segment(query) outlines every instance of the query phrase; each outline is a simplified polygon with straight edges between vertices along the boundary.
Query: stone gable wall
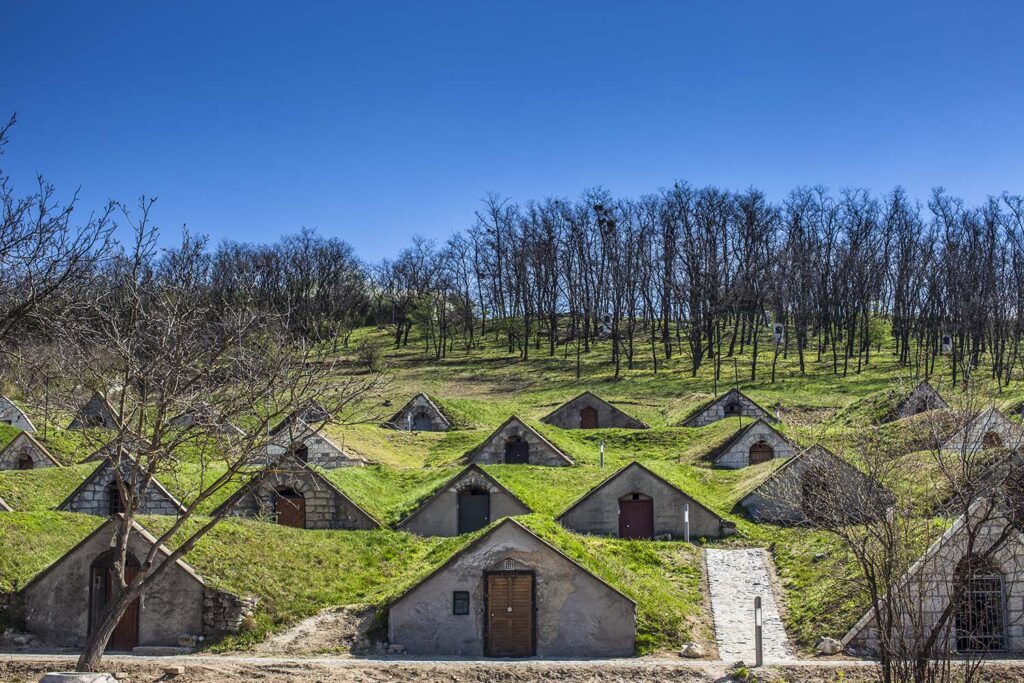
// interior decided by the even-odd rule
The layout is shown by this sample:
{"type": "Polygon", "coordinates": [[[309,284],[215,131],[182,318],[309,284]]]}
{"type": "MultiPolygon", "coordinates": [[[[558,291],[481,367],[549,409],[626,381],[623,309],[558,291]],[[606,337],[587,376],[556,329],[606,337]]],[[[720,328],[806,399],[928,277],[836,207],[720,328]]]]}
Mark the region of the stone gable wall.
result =
{"type": "Polygon", "coordinates": [[[468,462],[479,464],[504,464],[505,443],[509,439],[517,435],[523,438],[529,445],[529,464],[544,466],[567,466],[571,464],[556,453],[549,444],[542,439],[533,431],[516,422],[510,422],[493,438],[472,452],[468,462]]]}
{"type": "Polygon", "coordinates": [[[99,426],[108,429],[117,429],[118,426],[106,403],[100,395],[94,395],[79,411],[76,416],[69,425],[67,429],[83,429],[92,426],[99,426]]]}
{"type": "Polygon", "coordinates": [[[441,536],[448,537],[458,535],[458,494],[460,490],[471,487],[489,490],[490,496],[490,518],[492,522],[504,517],[529,514],[529,508],[519,500],[476,471],[472,470],[446,486],[444,491],[429,501],[404,523],[400,525],[401,529],[423,536],[441,536]]]}
{"type": "Polygon", "coordinates": [[[947,407],[945,402],[938,394],[935,390],[928,385],[918,385],[911,392],[899,407],[892,419],[901,419],[915,415],[926,411],[939,409],[947,407]]]}
{"type": "Polygon", "coordinates": [[[693,427],[703,427],[726,418],[725,413],[725,406],[734,400],[739,406],[743,418],[773,420],[774,416],[762,409],[744,395],[740,394],[731,397],[727,400],[723,398],[713,403],[695,416],[686,421],[686,426],[693,427]]]}
{"type": "Polygon", "coordinates": [[[680,539],[685,537],[684,510],[689,503],[690,531],[691,541],[701,537],[716,538],[729,533],[733,528],[729,525],[724,525],[721,519],[670,485],[638,467],[632,467],[623,472],[603,486],[587,496],[582,502],[560,518],[561,525],[580,533],[611,536],[619,536],[619,499],[634,493],[642,494],[653,498],[654,526],[655,537],[667,535],[680,539]]]}
{"type": "Polygon", "coordinates": [[[417,395],[393,417],[389,423],[393,427],[400,430],[410,430],[410,416],[413,420],[418,413],[427,417],[430,422],[430,428],[419,431],[432,431],[441,432],[448,431],[451,427],[450,423],[424,395],[417,395]]]}
{"type": "Polygon", "coordinates": [[[359,511],[355,506],[309,472],[300,470],[292,471],[271,471],[256,488],[243,495],[229,513],[236,516],[269,517],[274,516],[274,499],[276,490],[291,489],[303,495],[305,500],[306,529],[343,529],[352,530],[377,528],[375,524],[359,511]]]}
{"type": "MultiPolygon", "coordinates": [[[[301,443],[308,449],[308,456],[307,463],[327,469],[333,469],[341,467],[358,466],[367,465],[367,460],[360,458],[352,457],[343,451],[324,435],[318,432],[309,431],[301,437],[301,443]]],[[[292,437],[285,431],[281,435],[259,452],[252,456],[251,463],[258,465],[272,465],[277,463],[289,452],[288,443],[292,437]]]]}
{"type": "Polygon", "coordinates": [[[33,462],[33,469],[51,467],[55,466],[54,462],[42,452],[34,442],[19,434],[0,454],[0,470],[17,470],[21,459],[23,455],[29,455],[33,462]]]}
{"type": "Polygon", "coordinates": [[[23,411],[7,399],[0,397],[0,423],[5,423],[27,432],[34,432],[35,429],[23,411]]]}
{"type": "MultiPolygon", "coordinates": [[[[61,505],[60,510],[95,515],[106,517],[110,514],[110,494],[107,487],[114,481],[114,472],[111,465],[102,465],[99,474],[91,480],[88,485],[77,493],[74,498],[61,505]]],[[[156,486],[151,484],[145,492],[139,503],[138,514],[168,515],[178,515],[179,507],[156,486]]],[[[130,470],[128,465],[123,465],[123,476],[127,477],[130,470]]]]}
{"type": "Polygon", "coordinates": [[[638,429],[646,427],[642,423],[607,403],[590,396],[581,396],[560,407],[544,419],[545,423],[564,429],[581,429],[581,419],[580,412],[585,407],[591,407],[597,411],[598,419],[598,428],[617,428],[638,429]]]}
{"type": "MultiPolygon", "coordinates": [[[[934,627],[951,598],[955,569],[964,556],[967,536],[955,534],[934,554],[924,559],[920,571],[910,578],[899,602],[903,605],[913,605],[921,611],[913,615],[902,614],[905,623],[904,638],[913,639],[916,626],[921,634],[934,627]]],[[[1024,653],[1024,564],[1020,559],[1024,554],[1024,542],[1019,540],[1009,543],[995,558],[1004,579],[1004,621],[1007,651],[1015,654],[1024,653]]],[[[879,641],[876,623],[873,618],[862,628],[850,633],[845,640],[859,652],[868,653],[877,652],[879,641]]],[[[985,538],[994,539],[1000,532],[1001,526],[993,521],[983,529],[978,541],[978,547],[986,547],[985,538]]],[[[951,630],[947,635],[950,649],[956,649],[955,635],[951,630]]],[[[898,614],[905,608],[897,607],[898,614]]]]}
{"type": "Polygon", "coordinates": [[[1013,423],[995,410],[982,413],[943,445],[943,449],[971,454],[984,449],[983,441],[987,433],[993,432],[999,435],[1003,447],[1010,448],[1016,448],[1020,446],[1021,434],[1020,429],[1013,423]]]}
{"type": "Polygon", "coordinates": [[[715,460],[717,466],[734,469],[749,466],[749,449],[756,443],[763,440],[772,446],[775,458],[788,458],[796,455],[796,451],[790,443],[765,423],[759,423],[746,431],[743,436],[730,445],[728,449],[718,454],[715,460]]]}

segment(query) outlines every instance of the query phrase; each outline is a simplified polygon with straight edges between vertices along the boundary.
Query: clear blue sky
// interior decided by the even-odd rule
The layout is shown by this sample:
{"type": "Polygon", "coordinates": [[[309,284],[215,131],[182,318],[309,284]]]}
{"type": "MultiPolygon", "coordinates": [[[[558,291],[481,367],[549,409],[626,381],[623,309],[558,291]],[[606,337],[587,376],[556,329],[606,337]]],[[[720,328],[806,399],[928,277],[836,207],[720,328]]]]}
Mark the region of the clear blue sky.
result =
{"type": "Polygon", "coordinates": [[[973,202],[1005,190],[1024,193],[1024,1],[884,2],[597,1],[284,3],[236,2],[35,2],[7,0],[0,11],[0,113],[18,112],[19,122],[2,164],[22,188],[38,170],[67,192],[80,185],[85,206],[155,194],[158,224],[175,231],[181,224],[219,239],[270,240],[306,225],[350,241],[367,260],[393,255],[415,232],[440,239],[470,224],[481,197],[491,190],[519,199],[569,196],[599,184],[620,195],[640,195],[681,180],[741,189],[754,184],[779,199],[795,185],[862,186],[881,193],[900,183],[922,200],[938,184],[973,202]]]}

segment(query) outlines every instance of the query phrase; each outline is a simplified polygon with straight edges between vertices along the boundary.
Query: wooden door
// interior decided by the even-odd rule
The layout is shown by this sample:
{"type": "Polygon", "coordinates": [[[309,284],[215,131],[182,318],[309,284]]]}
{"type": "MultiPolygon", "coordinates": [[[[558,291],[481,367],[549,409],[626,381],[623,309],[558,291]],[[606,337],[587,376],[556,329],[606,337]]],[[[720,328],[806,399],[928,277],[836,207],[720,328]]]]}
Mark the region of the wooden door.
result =
{"type": "Polygon", "coordinates": [[[505,443],[505,464],[529,464],[529,443],[517,437],[505,443]]]}
{"type": "Polygon", "coordinates": [[[34,466],[34,462],[30,454],[24,453],[19,457],[17,470],[32,470],[34,466]]]}
{"type": "Polygon", "coordinates": [[[490,522],[490,493],[482,490],[467,490],[458,492],[457,504],[458,520],[458,534],[470,533],[486,527],[490,522]]]}
{"type": "MultiPolygon", "coordinates": [[[[92,584],[90,592],[90,630],[98,628],[105,605],[113,598],[115,582],[113,566],[94,566],[92,570],[92,584]]],[[[137,599],[131,603],[120,621],[115,628],[107,645],[107,650],[129,651],[138,645],[139,615],[139,600],[137,599]]],[[[125,571],[126,582],[130,582],[139,570],[135,567],[128,566],[125,571]]]]}
{"type": "Polygon", "coordinates": [[[759,441],[750,447],[749,452],[749,464],[756,464],[771,461],[774,457],[774,451],[771,445],[764,441],[759,441]]]}
{"type": "Polygon", "coordinates": [[[488,609],[486,655],[494,657],[527,657],[534,655],[534,623],[533,584],[534,578],[532,573],[496,573],[487,575],[487,599],[488,609]]]}
{"type": "Polygon", "coordinates": [[[275,510],[277,514],[277,523],[286,526],[305,529],[306,525],[306,501],[302,494],[289,490],[275,492],[275,510]]]}
{"type": "Polygon", "coordinates": [[[653,499],[627,499],[619,501],[619,537],[629,539],[648,539],[653,537],[654,528],[653,517],[653,499]]]}
{"type": "Polygon", "coordinates": [[[586,406],[580,410],[580,429],[593,429],[598,428],[598,413],[596,409],[590,406],[586,406]]]}

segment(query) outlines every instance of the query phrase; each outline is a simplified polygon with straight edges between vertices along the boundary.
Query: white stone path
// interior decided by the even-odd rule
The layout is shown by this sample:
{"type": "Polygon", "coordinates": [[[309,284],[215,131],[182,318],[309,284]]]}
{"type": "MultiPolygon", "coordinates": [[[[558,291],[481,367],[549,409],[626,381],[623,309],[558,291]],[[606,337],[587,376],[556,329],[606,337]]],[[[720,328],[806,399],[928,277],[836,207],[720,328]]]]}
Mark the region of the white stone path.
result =
{"type": "Polygon", "coordinates": [[[751,666],[755,660],[754,614],[754,597],[762,597],[763,635],[763,655],[765,661],[794,659],[793,652],[777,609],[765,549],[722,550],[708,549],[705,553],[717,644],[720,658],[725,661],[741,660],[751,666]]]}

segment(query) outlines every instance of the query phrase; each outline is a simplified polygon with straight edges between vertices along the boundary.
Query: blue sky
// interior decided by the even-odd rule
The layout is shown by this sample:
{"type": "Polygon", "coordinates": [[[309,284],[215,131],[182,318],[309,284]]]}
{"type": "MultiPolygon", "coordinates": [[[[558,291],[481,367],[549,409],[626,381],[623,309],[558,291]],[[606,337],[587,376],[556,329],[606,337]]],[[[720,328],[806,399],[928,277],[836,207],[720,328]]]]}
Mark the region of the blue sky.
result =
{"type": "Polygon", "coordinates": [[[755,185],[778,199],[796,185],[858,186],[882,193],[900,183],[922,200],[938,184],[973,202],[1003,191],[1024,192],[1024,2],[739,2],[599,2],[369,2],[352,3],[44,2],[6,0],[0,14],[0,115],[17,112],[19,121],[1,164],[22,188],[40,171],[67,193],[80,185],[84,208],[98,207],[108,197],[130,202],[142,194],[158,196],[155,218],[167,230],[187,226],[218,239],[269,241],[307,226],[348,241],[369,261],[395,254],[416,233],[440,239],[470,224],[481,197],[493,191],[521,200],[551,196],[574,197],[597,184],[626,197],[654,191],[679,179],[740,189],[755,185]]]}

